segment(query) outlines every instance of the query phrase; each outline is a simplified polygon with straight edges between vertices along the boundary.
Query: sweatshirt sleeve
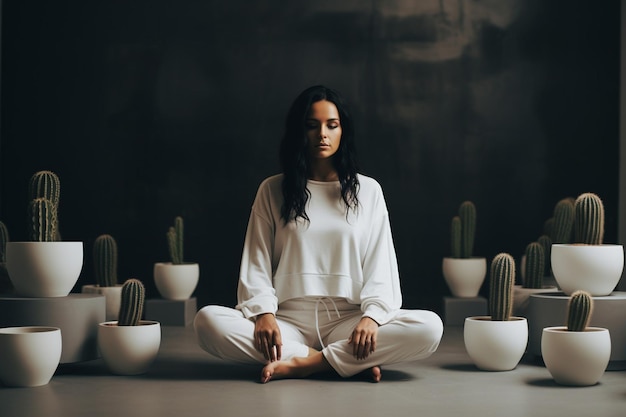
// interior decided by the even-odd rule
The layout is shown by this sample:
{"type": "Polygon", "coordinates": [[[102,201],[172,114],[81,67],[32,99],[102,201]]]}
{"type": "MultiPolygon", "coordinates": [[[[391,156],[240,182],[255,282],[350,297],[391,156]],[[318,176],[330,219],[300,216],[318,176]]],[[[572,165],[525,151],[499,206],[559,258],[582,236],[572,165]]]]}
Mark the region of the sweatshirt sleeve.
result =
{"type": "Polygon", "coordinates": [[[363,263],[363,270],[364,282],[360,296],[363,315],[371,318],[381,325],[385,324],[390,321],[401,307],[402,301],[398,268],[397,261],[387,209],[382,192],[379,187],[379,195],[371,225],[371,231],[363,263]]]}
{"type": "Polygon", "coordinates": [[[269,207],[268,195],[263,193],[263,187],[261,187],[255,200],[248,223],[241,262],[237,296],[238,303],[236,308],[242,311],[246,319],[265,313],[277,313],[278,303],[272,281],[272,256],[274,236],[274,225],[268,213],[269,207]]]}

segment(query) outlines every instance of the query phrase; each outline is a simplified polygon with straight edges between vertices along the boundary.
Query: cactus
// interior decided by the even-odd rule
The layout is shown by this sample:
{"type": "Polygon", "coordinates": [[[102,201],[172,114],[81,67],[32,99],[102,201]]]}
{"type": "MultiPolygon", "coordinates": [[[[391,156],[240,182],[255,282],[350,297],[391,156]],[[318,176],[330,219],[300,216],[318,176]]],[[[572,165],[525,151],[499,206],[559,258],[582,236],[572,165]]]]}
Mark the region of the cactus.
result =
{"type": "Polygon", "coordinates": [[[29,198],[31,201],[35,199],[42,198],[49,200],[52,204],[56,224],[54,237],[52,241],[61,241],[60,232],[58,225],[58,209],[60,197],[60,181],[57,175],[51,171],[38,171],[30,178],[29,185],[29,198]]]}
{"type": "Polygon", "coordinates": [[[604,207],[602,201],[596,194],[590,193],[583,193],[575,200],[575,217],[574,228],[575,242],[592,245],[598,245],[602,244],[604,235],[604,207]]]}
{"type": "Polygon", "coordinates": [[[567,327],[567,331],[580,332],[585,330],[590,320],[593,309],[593,299],[589,293],[585,291],[579,290],[572,293],[568,302],[567,327]]]}
{"type": "Polygon", "coordinates": [[[552,241],[549,235],[543,235],[538,238],[537,242],[541,244],[544,250],[544,276],[547,276],[551,274],[551,251],[552,241]]]}
{"type": "Polygon", "coordinates": [[[551,237],[553,243],[558,244],[569,244],[572,240],[572,233],[574,225],[575,211],[574,204],[571,198],[564,198],[557,203],[554,209],[554,217],[553,215],[554,222],[551,237]]]}
{"type": "Polygon", "coordinates": [[[94,243],[93,252],[95,275],[97,285],[101,287],[114,287],[117,283],[117,269],[118,251],[116,241],[111,235],[104,234],[97,237],[94,243]]]}
{"type": "Polygon", "coordinates": [[[465,201],[459,206],[458,216],[453,217],[451,224],[451,246],[452,252],[451,256],[454,258],[471,258],[473,253],[476,227],[476,209],[474,204],[470,201],[465,201]]]}
{"type": "Polygon", "coordinates": [[[492,321],[508,321],[511,316],[513,304],[513,288],[515,280],[515,263],[513,257],[507,253],[500,253],[494,257],[491,264],[490,279],[489,308],[492,321]]]}
{"type": "Polygon", "coordinates": [[[8,230],[5,224],[1,221],[0,222],[0,263],[5,263],[6,261],[6,243],[10,240],[8,230]]]}
{"type": "Polygon", "coordinates": [[[145,298],[145,288],[142,282],[138,279],[130,278],[123,284],[121,292],[121,300],[118,323],[119,326],[136,326],[139,322],[142,316],[145,298]]]}
{"type": "Polygon", "coordinates": [[[451,222],[451,256],[454,258],[461,258],[461,220],[459,216],[454,216],[451,222]]]}
{"type": "Polygon", "coordinates": [[[538,242],[532,242],[527,245],[525,252],[525,271],[524,288],[539,289],[543,287],[543,279],[545,268],[545,254],[543,245],[538,242]]]}
{"type": "Polygon", "coordinates": [[[54,205],[50,200],[43,198],[36,198],[29,203],[30,238],[32,241],[47,242],[56,240],[57,221],[56,216],[56,210],[54,209],[54,205]]]}
{"type": "Polygon", "coordinates": [[[179,216],[175,218],[175,222],[174,226],[170,227],[167,233],[167,237],[169,249],[170,257],[173,264],[183,264],[183,242],[184,226],[182,217],[179,216]]]}

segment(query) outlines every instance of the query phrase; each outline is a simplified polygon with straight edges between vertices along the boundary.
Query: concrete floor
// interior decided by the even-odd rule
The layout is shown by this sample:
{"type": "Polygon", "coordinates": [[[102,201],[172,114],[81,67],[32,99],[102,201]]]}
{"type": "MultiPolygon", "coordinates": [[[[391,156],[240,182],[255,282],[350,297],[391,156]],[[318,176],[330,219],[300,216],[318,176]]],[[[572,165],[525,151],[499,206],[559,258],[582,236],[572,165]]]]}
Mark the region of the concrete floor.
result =
{"type": "Polygon", "coordinates": [[[140,376],[126,377],[110,375],[101,360],[62,365],[48,385],[35,388],[0,388],[0,417],[138,416],[158,417],[209,416],[344,416],[486,416],[626,416],[626,371],[606,372],[598,385],[582,388],[562,387],[554,383],[545,367],[532,358],[525,358],[515,370],[507,372],[483,372],[474,367],[464,349],[461,327],[447,327],[439,351],[425,361],[384,367],[382,383],[376,384],[357,378],[345,380],[329,375],[306,380],[289,380],[273,381],[265,385],[258,383],[260,367],[228,365],[212,359],[198,347],[191,327],[163,327],[161,351],[157,360],[148,373],[140,376]]]}

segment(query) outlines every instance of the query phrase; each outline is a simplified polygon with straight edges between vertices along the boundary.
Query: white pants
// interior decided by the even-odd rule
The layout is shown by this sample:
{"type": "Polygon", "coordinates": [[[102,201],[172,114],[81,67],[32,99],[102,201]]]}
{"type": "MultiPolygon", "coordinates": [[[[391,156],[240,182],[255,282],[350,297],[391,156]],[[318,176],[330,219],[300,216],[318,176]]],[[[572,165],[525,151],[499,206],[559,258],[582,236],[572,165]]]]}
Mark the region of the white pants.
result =
{"type": "MultiPolygon", "coordinates": [[[[324,298],[319,300],[299,299],[282,303],[279,307],[276,317],[281,333],[282,343],[282,359],[286,360],[295,357],[306,357],[309,353],[309,347],[322,350],[324,357],[336,372],[343,377],[349,377],[374,366],[423,359],[429,356],[437,349],[443,333],[443,325],[439,316],[428,310],[400,310],[394,320],[378,328],[376,351],[364,359],[356,359],[353,354],[353,346],[348,344],[348,339],[362,316],[359,306],[353,305],[337,298],[332,299],[324,298]]],[[[261,353],[255,349],[253,341],[255,324],[252,320],[246,319],[240,311],[232,308],[212,305],[202,308],[197,314],[193,323],[200,347],[218,358],[241,363],[266,363],[267,361],[261,353]]]]}

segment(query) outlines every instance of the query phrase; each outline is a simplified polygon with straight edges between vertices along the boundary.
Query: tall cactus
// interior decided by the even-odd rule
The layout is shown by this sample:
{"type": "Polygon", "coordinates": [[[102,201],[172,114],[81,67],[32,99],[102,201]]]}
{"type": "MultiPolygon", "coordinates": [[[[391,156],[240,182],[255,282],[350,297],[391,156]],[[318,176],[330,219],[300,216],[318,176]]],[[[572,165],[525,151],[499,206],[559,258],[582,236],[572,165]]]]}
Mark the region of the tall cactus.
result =
{"type": "Polygon", "coordinates": [[[170,227],[167,233],[167,238],[169,249],[170,257],[173,264],[182,264],[184,259],[183,254],[183,249],[184,225],[182,217],[176,216],[174,226],[170,227]]]}
{"type": "Polygon", "coordinates": [[[464,258],[469,258],[473,255],[476,227],[476,209],[474,204],[470,201],[464,201],[459,208],[459,216],[461,220],[462,232],[461,257],[464,258]]]}
{"type": "Polygon", "coordinates": [[[600,198],[595,193],[583,193],[575,200],[575,218],[574,227],[575,243],[580,243],[592,245],[598,245],[602,244],[604,235],[604,207],[600,198]]]}
{"type": "Polygon", "coordinates": [[[567,244],[571,243],[575,216],[575,209],[573,200],[568,197],[560,200],[556,205],[554,209],[553,219],[554,219],[551,238],[553,243],[558,244],[567,244]]]}
{"type": "Polygon", "coordinates": [[[117,274],[118,252],[117,244],[114,238],[108,234],[102,234],[95,239],[93,250],[93,254],[96,283],[101,287],[114,287],[117,283],[117,274]]]}
{"type": "Polygon", "coordinates": [[[6,243],[10,241],[9,236],[8,230],[5,224],[1,221],[0,222],[0,263],[5,263],[6,261],[6,243]]]}
{"type": "Polygon", "coordinates": [[[510,320],[513,304],[513,288],[515,280],[515,263],[513,257],[507,253],[500,253],[494,257],[491,264],[490,277],[489,308],[492,321],[506,321],[510,320]]]}
{"type": "Polygon", "coordinates": [[[121,292],[121,301],[118,321],[118,325],[123,326],[136,326],[141,319],[145,300],[145,288],[142,282],[138,279],[130,278],[123,284],[121,292]]]}
{"type": "Polygon", "coordinates": [[[34,241],[45,242],[55,241],[56,239],[57,224],[56,211],[53,204],[50,200],[43,198],[36,198],[29,203],[29,218],[30,228],[29,230],[30,240],[34,241]]]}
{"type": "Polygon", "coordinates": [[[60,198],[60,181],[58,176],[54,172],[46,170],[39,171],[32,175],[29,182],[29,197],[30,201],[41,198],[45,198],[51,202],[56,225],[55,226],[55,233],[52,241],[57,241],[61,240],[60,233],[58,226],[58,209],[60,198]]]}
{"type": "Polygon", "coordinates": [[[544,248],[540,242],[532,242],[527,245],[525,252],[525,271],[524,288],[539,289],[543,287],[543,280],[545,269],[545,257],[544,248]]]}
{"type": "Polygon", "coordinates": [[[544,234],[538,238],[537,242],[543,246],[544,252],[544,276],[547,276],[551,274],[551,251],[552,241],[549,236],[544,234]]]}
{"type": "Polygon", "coordinates": [[[567,327],[567,331],[582,332],[588,326],[593,310],[593,299],[589,293],[585,291],[579,290],[572,293],[568,302],[567,327]]]}

